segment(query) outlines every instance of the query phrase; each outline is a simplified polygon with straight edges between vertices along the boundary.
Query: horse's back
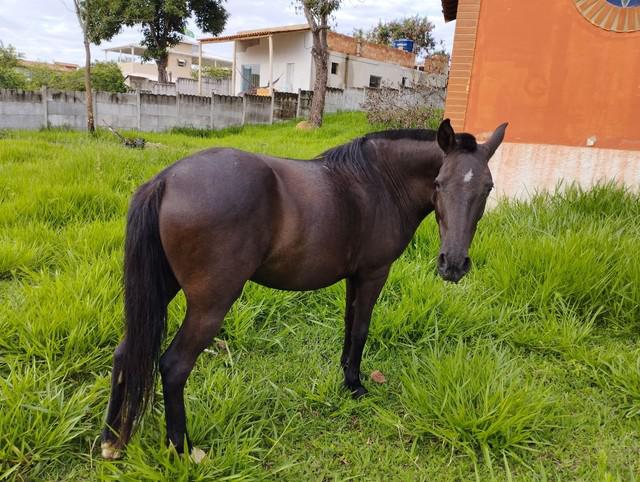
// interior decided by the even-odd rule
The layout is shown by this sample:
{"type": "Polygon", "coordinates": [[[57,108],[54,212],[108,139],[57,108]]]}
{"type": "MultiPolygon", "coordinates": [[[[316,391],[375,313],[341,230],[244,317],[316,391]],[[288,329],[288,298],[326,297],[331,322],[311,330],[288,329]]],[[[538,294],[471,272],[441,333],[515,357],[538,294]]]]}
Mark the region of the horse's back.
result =
{"type": "Polygon", "coordinates": [[[161,206],[160,227],[163,246],[174,270],[180,284],[202,266],[210,272],[220,272],[220,264],[229,264],[225,269],[240,270],[243,276],[269,286],[286,289],[313,289],[333,283],[348,274],[352,240],[353,216],[346,216],[354,208],[344,194],[338,196],[321,163],[274,158],[231,149],[212,149],[195,154],[176,163],[162,174],[165,181],[165,192],[161,206]]]}
{"type": "Polygon", "coordinates": [[[186,158],[176,163],[161,174],[165,184],[159,219],[161,239],[165,252],[176,277],[183,288],[191,279],[221,270],[236,270],[242,276],[251,276],[251,266],[257,265],[265,255],[271,241],[274,209],[277,202],[277,184],[273,170],[256,155],[233,149],[210,149],[186,158]],[[247,273],[241,273],[243,268],[247,269],[247,273]]]}

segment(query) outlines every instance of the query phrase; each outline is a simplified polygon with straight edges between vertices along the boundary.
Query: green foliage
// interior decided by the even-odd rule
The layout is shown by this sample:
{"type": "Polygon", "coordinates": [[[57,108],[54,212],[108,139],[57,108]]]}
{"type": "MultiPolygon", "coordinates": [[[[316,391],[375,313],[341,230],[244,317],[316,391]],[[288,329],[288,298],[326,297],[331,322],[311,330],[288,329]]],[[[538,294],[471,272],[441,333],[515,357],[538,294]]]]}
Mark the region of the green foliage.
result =
{"type": "MultiPolygon", "coordinates": [[[[202,66],[202,78],[219,79],[230,79],[233,71],[229,68],[210,66],[202,66]]],[[[192,71],[192,77],[197,80],[198,77],[198,70],[194,68],[192,71]]]]}
{"type": "Polygon", "coordinates": [[[24,75],[14,69],[7,69],[0,67],[0,88],[11,89],[26,89],[28,84],[26,79],[24,75]]]}
{"type": "Polygon", "coordinates": [[[103,41],[107,41],[111,39],[120,32],[123,26],[123,19],[124,3],[120,0],[77,0],[81,15],[86,27],[88,40],[92,43],[98,45],[103,41]]]}
{"type": "Polygon", "coordinates": [[[127,92],[128,89],[124,81],[125,80],[121,70],[115,62],[98,62],[91,65],[91,77],[93,89],[97,91],[110,92],[118,92],[122,93],[127,92]]]}
{"type": "MultiPolygon", "coordinates": [[[[37,90],[44,86],[55,89],[66,90],[85,91],[84,74],[84,68],[79,69],[71,72],[64,72],[56,71],[45,66],[33,66],[29,68],[31,78],[26,88],[33,90],[37,90]]],[[[127,87],[124,81],[124,76],[115,62],[98,62],[91,65],[91,74],[92,86],[94,90],[106,92],[127,92],[127,87]]]]}
{"type": "Polygon", "coordinates": [[[19,60],[21,56],[17,51],[13,45],[9,44],[6,48],[1,40],[0,43],[0,68],[5,69],[9,69],[17,67],[19,64],[19,60]]]}
{"type": "Polygon", "coordinates": [[[224,0],[131,0],[124,3],[123,18],[124,25],[133,26],[140,25],[143,36],[142,44],[147,48],[145,55],[146,60],[155,60],[159,68],[159,74],[163,74],[169,49],[180,41],[181,35],[187,29],[187,22],[190,18],[194,18],[197,26],[204,32],[213,35],[219,35],[223,30],[229,14],[223,6],[224,0]]]}
{"type": "Polygon", "coordinates": [[[307,9],[309,13],[317,19],[326,18],[332,15],[340,6],[343,0],[297,0],[298,8],[307,9]]]}
{"type": "Polygon", "coordinates": [[[20,56],[16,50],[11,44],[6,47],[0,40],[0,88],[15,89],[24,89],[27,84],[25,76],[14,69],[20,64],[19,63],[20,56]]]}
{"type": "Polygon", "coordinates": [[[29,87],[30,90],[37,90],[44,86],[55,89],[65,90],[85,91],[84,74],[84,70],[79,69],[74,71],[66,72],[54,70],[44,65],[35,65],[28,68],[30,74],[29,87]]]}
{"type": "Polygon", "coordinates": [[[387,22],[380,20],[377,26],[365,32],[360,29],[355,32],[355,35],[364,37],[368,41],[374,43],[391,46],[393,40],[409,39],[414,41],[414,53],[420,55],[424,55],[430,52],[435,46],[435,40],[432,34],[435,25],[425,16],[424,18],[417,14],[415,16],[392,20],[387,22]]]}
{"type": "Polygon", "coordinates": [[[549,390],[544,388],[541,381],[527,380],[519,366],[520,362],[505,350],[495,348],[494,343],[481,344],[471,347],[460,341],[452,349],[441,343],[433,346],[410,361],[401,378],[402,388],[400,397],[402,417],[387,410],[382,411],[383,420],[418,437],[425,436],[441,440],[454,448],[473,457],[479,452],[488,458],[490,453],[500,456],[521,457],[528,451],[542,448],[549,443],[554,429],[560,421],[554,412],[549,390]]]}
{"type": "MultiPolygon", "coordinates": [[[[472,247],[473,270],[457,285],[445,283],[437,276],[438,230],[432,215],[422,224],[404,255],[395,263],[375,310],[363,365],[365,375],[380,369],[388,380],[384,385],[365,380],[370,395],[355,402],[341,386],[340,354],[343,326],[344,282],[318,292],[281,292],[249,282],[229,313],[219,337],[226,342],[202,354],[188,382],[185,397],[192,440],[208,454],[199,466],[165,448],[161,389],[121,462],[100,460],[99,435],[108,398],[112,352],[123,334],[121,281],[124,228],[128,200],[135,188],[175,160],[202,149],[224,145],[281,157],[308,158],[373,129],[360,112],[327,116],[321,130],[297,131],[293,122],[216,131],[176,130],[171,133],[144,133],[155,149],[126,150],[109,132],[100,131],[94,136],[54,129],[32,132],[6,131],[0,141],[0,479],[19,480],[434,480],[637,480],[640,412],[640,330],[640,258],[636,254],[640,238],[640,195],[606,184],[587,191],[572,187],[553,193],[536,195],[528,202],[502,202],[481,219],[472,247]]],[[[185,299],[181,294],[169,306],[168,343],[184,317],[185,299]]]]}

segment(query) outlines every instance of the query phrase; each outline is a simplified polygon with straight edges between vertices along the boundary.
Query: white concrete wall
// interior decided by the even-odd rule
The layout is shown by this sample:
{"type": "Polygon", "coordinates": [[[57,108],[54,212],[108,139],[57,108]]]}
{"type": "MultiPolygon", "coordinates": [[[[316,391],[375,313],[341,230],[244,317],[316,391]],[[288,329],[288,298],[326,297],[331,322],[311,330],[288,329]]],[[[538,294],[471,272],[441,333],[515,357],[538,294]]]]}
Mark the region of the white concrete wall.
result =
{"type": "MultiPolygon", "coordinates": [[[[170,81],[174,82],[180,77],[191,78],[192,66],[191,58],[186,55],[180,55],[180,53],[170,53],[168,57],[167,72],[170,81]],[[178,65],[178,59],[186,60],[186,64],[183,68],[178,65]]],[[[158,77],[157,66],[154,61],[144,63],[130,62],[119,62],[118,66],[122,72],[123,76],[133,75],[147,78],[151,80],[157,81],[158,77]]],[[[135,56],[133,59],[137,59],[135,56]]]]}
{"type": "Polygon", "coordinates": [[[426,77],[424,73],[416,70],[400,66],[400,65],[387,63],[362,57],[350,56],[347,61],[344,54],[336,53],[332,52],[330,58],[336,60],[329,60],[335,62],[339,62],[339,71],[342,71],[342,76],[330,76],[330,81],[329,85],[332,87],[343,88],[362,88],[370,86],[370,76],[377,76],[382,78],[382,86],[397,88],[401,87],[403,77],[407,78],[405,87],[411,87],[422,78],[426,77]],[[347,69],[346,77],[347,81],[346,86],[344,83],[344,69],[347,69]],[[332,81],[337,83],[335,85],[331,83],[332,81]]]}
{"type": "Polygon", "coordinates": [[[105,125],[116,126],[122,129],[138,129],[138,98],[137,94],[96,92],[94,99],[95,113],[95,118],[96,126],[101,127],[105,127],[105,125]]]}
{"type": "Polygon", "coordinates": [[[37,129],[45,125],[45,105],[43,101],[41,92],[36,92],[9,90],[0,90],[0,129],[16,128],[27,129],[37,129]]]}
{"type": "Polygon", "coordinates": [[[636,191],[640,190],[640,151],[607,149],[537,144],[503,143],[488,163],[494,180],[495,188],[490,197],[490,205],[494,205],[499,198],[506,198],[526,200],[539,191],[552,191],[558,186],[567,186],[574,183],[586,188],[602,182],[612,181],[619,185],[624,185],[636,191]]]}
{"type": "MultiPolygon", "coordinates": [[[[306,90],[294,94],[278,93],[272,109],[271,97],[255,96],[238,97],[215,94],[211,96],[177,95],[162,95],[147,93],[133,93],[117,94],[98,92],[94,99],[94,113],[97,126],[103,127],[107,124],[115,128],[160,131],[179,126],[187,126],[201,128],[219,128],[246,123],[270,123],[272,118],[276,120],[307,116],[313,92],[306,90]]],[[[64,126],[79,129],[86,129],[85,93],[48,90],[40,92],[28,92],[0,89],[0,128],[19,129],[36,129],[49,126],[64,126]]],[[[367,94],[367,89],[350,89],[342,90],[329,88],[327,92],[325,112],[362,110],[362,104],[367,94]]]]}
{"type": "MultiPolygon", "coordinates": [[[[311,88],[311,52],[312,42],[310,32],[294,32],[283,34],[273,35],[273,78],[274,82],[279,78],[274,87],[278,90],[284,92],[296,92],[300,89],[307,90],[311,88]],[[294,74],[290,85],[287,85],[287,63],[294,63],[294,74]]],[[[242,91],[242,65],[260,65],[260,86],[265,87],[269,84],[269,38],[261,38],[261,39],[236,41],[236,71],[235,94],[242,91]]]]}

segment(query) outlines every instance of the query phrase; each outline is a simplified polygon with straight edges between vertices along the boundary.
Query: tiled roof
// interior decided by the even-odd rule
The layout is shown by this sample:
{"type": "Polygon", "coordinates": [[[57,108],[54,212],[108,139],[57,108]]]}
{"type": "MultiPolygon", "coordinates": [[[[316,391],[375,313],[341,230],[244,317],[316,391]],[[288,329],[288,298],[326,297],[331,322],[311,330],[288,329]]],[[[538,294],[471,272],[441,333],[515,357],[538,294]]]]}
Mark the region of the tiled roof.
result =
{"type": "Polygon", "coordinates": [[[268,37],[269,35],[276,34],[294,32],[298,32],[310,30],[309,24],[297,24],[299,25],[294,25],[246,31],[237,32],[237,34],[224,36],[206,38],[198,39],[203,43],[211,43],[224,42],[236,40],[257,38],[268,37]]]}

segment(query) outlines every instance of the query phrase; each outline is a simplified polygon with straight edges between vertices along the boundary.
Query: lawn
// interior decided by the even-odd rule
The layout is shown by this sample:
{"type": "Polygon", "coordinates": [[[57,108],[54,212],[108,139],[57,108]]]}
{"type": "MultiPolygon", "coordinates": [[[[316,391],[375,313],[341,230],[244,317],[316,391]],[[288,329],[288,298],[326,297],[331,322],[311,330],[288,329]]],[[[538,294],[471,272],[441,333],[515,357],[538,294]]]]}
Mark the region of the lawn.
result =
{"type": "MultiPolygon", "coordinates": [[[[342,387],[339,364],[345,284],[309,293],[278,292],[250,283],[228,315],[219,342],[202,355],[187,384],[185,395],[192,440],[209,454],[199,466],[165,448],[160,391],[121,462],[105,462],[99,456],[99,435],[108,398],[112,352],[123,332],[121,276],[124,222],[128,200],[134,188],[170,163],[199,149],[220,145],[289,157],[308,158],[370,130],[362,114],[331,115],[321,131],[300,132],[289,123],[224,131],[207,137],[198,131],[144,135],[151,145],[143,150],[124,149],[108,132],[94,136],[60,130],[0,133],[0,478],[23,480],[220,480],[224,479],[337,480],[637,480],[640,471],[640,196],[607,186],[536,197],[529,203],[502,203],[481,220],[471,252],[475,268],[456,286],[437,278],[434,263],[439,245],[436,223],[430,216],[394,268],[375,310],[363,364],[370,395],[355,402],[342,387]],[[378,385],[367,379],[372,370],[380,370],[388,381],[378,385]]],[[[184,300],[180,295],[170,306],[169,340],[183,317],[184,300]]]]}

